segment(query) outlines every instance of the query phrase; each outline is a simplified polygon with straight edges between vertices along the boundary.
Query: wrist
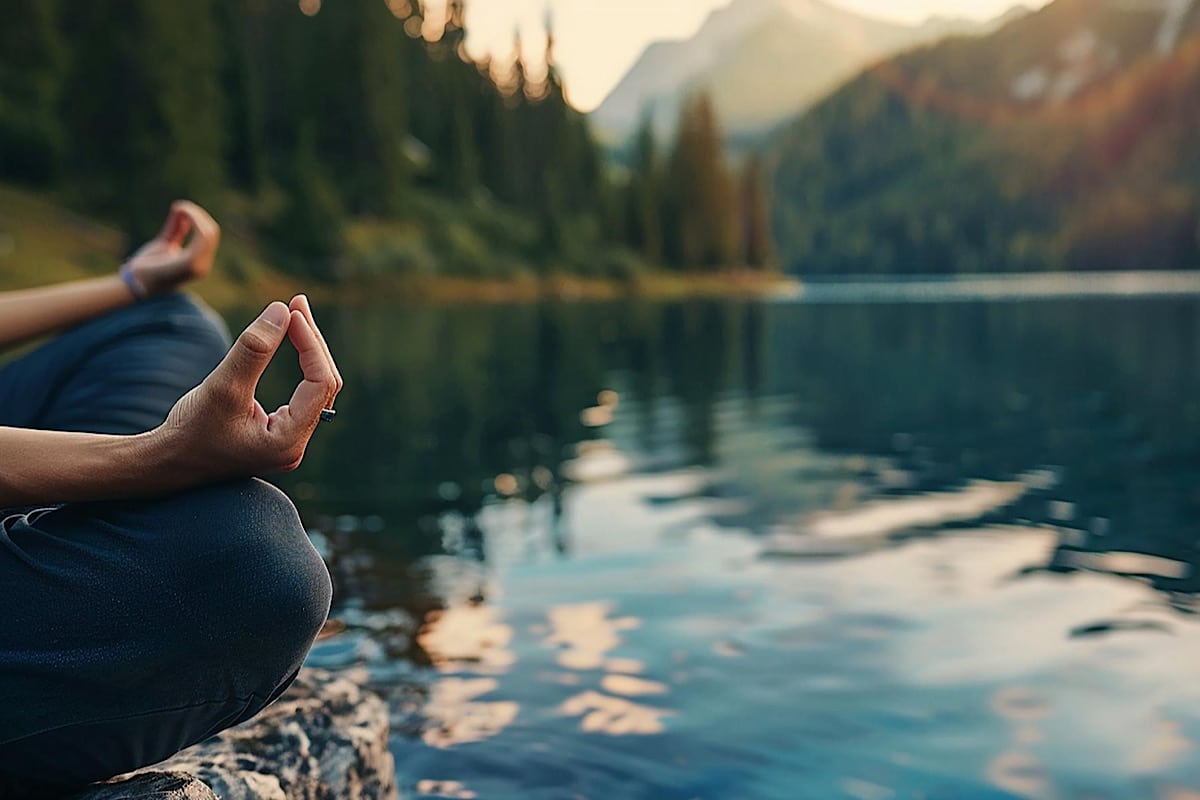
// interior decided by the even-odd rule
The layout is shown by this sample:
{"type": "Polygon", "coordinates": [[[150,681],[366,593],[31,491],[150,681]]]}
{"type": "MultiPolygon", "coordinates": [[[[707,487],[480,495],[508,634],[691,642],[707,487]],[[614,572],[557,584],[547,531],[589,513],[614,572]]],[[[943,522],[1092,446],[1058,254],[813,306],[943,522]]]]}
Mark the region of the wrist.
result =
{"type": "Polygon", "coordinates": [[[149,288],[141,278],[137,275],[132,266],[132,263],[127,261],[121,267],[118,274],[121,280],[134,299],[139,302],[148,298],[151,294],[149,288]]]}
{"type": "Polygon", "coordinates": [[[137,474],[134,479],[152,493],[170,492],[190,487],[201,482],[198,476],[193,475],[186,462],[186,448],[181,446],[177,430],[165,424],[150,431],[127,438],[131,451],[130,462],[137,465],[137,474]]]}

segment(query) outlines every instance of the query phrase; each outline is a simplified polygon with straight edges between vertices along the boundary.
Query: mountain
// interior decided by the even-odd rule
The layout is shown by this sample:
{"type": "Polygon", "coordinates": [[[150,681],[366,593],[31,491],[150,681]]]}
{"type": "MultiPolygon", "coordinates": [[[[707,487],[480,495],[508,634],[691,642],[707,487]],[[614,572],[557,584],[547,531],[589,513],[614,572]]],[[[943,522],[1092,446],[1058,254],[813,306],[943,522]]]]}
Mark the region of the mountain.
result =
{"type": "Polygon", "coordinates": [[[794,115],[872,61],[915,44],[979,29],[977,24],[954,18],[934,18],[919,26],[905,26],[867,18],[819,0],[737,0],[713,12],[693,38],[681,41],[664,41],[652,43],[590,119],[603,139],[623,142],[638,125],[646,109],[652,107],[660,130],[671,129],[683,99],[700,86],[711,90],[726,131],[736,136],[762,131],[794,115]]]}
{"type": "Polygon", "coordinates": [[[946,273],[1070,269],[1200,268],[1200,153],[1194,143],[1200,125],[1200,0],[1057,0],[1037,12],[1015,20],[987,37],[949,40],[890,59],[866,71],[775,136],[768,147],[774,199],[774,226],[780,257],[790,270],[801,273],[946,273]]]}

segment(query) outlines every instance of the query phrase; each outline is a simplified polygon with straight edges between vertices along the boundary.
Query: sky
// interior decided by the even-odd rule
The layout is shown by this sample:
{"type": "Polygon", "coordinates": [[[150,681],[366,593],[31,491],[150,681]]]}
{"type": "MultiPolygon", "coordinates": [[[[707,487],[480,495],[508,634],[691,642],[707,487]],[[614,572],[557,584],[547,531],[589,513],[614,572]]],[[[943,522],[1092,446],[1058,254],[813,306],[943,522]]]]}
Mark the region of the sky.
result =
{"type": "MultiPolygon", "coordinates": [[[[527,56],[539,59],[544,47],[544,22],[548,6],[554,18],[556,62],[566,81],[571,102],[585,112],[594,109],[623,76],[650,42],[666,38],[686,38],[693,34],[712,10],[728,4],[729,0],[470,0],[467,4],[468,49],[477,57],[490,54],[501,60],[512,55],[514,30],[521,29],[527,56]]],[[[879,18],[904,22],[918,22],[934,14],[956,15],[984,19],[999,15],[1019,0],[830,0],[836,4],[879,18]]],[[[1045,0],[1031,0],[1026,4],[1041,5],[1045,0]]]]}

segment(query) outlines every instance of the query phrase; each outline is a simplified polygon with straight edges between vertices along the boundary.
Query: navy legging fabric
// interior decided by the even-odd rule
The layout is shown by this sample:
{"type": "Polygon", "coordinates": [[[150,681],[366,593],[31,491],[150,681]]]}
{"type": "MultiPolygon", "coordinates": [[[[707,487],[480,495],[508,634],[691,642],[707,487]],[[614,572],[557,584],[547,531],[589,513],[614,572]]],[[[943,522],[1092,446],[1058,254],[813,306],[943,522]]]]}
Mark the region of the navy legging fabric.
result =
{"type": "MultiPolygon", "coordinates": [[[[73,504],[0,510],[0,797],[50,796],[153,763],[259,712],[291,683],[328,611],[331,591],[328,571],[310,544],[291,501],[268,483],[247,479],[150,500],[73,504]]],[[[229,337],[214,315],[186,296],[177,295],[149,301],[79,326],[0,369],[0,426],[131,434],[159,425],[179,397],[202,380],[225,354],[229,337]]],[[[4,462],[0,452],[0,469],[20,469],[4,462]]]]}

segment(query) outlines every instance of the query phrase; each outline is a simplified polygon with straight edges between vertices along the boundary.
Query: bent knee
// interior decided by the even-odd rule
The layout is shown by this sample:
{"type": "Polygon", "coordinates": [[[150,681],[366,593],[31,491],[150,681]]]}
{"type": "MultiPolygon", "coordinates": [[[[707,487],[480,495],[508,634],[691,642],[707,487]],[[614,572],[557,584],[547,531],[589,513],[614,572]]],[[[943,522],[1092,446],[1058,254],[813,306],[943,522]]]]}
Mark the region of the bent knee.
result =
{"type": "MultiPolygon", "coordinates": [[[[220,316],[202,301],[188,294],[176,293],[151,300],[147,304],[158,304],[159,308],[146,309],[149,313],[161,315],[169,324],[173,333],[191,344],[198,352],[197,363],[210,369],[223,359],[232,342],[228,328],[220,316]]],[[[207,375],[206,370],[200,379],[207,375]]]]}
{"type": "Polygon", "coordinates": [[[331,598],[330,577],[323,561],[313,546],[291,500],[278,488],[260,479],[249,479],[208,489],[212,496],[209,501],[215,508],[215,545],[223,550],[227,578],[234,583],[243,602],[253,603],[266,619],[260,621],[273,627],[287,623],[315,631],[325,621],[331,598]]]}
{"type": "Polygon", "coordinates": [[[298,668],[328,614],[332,591],[329,573],[303,527],[295,507],[283,492],[262,480],[248,479],[188,492],[175,498],[188,507],[192,530],[176,532],[176,536],[191,539],[177,550],[178,570],[185,575],[184,582],[196,588],[192,597],[199,613],[192,616],[206,641],[221,643],[219,657],[268,666],[265,671],[288,674],[298,668]]]}

